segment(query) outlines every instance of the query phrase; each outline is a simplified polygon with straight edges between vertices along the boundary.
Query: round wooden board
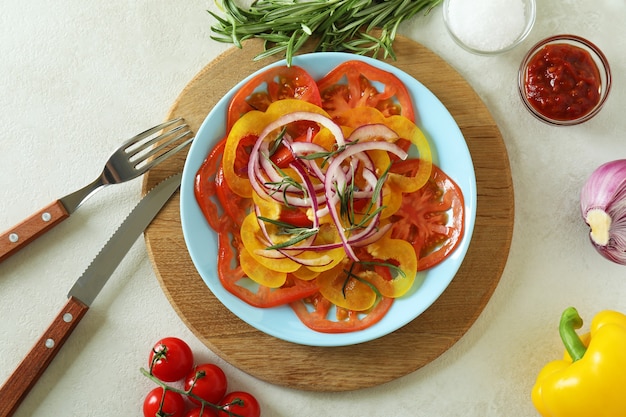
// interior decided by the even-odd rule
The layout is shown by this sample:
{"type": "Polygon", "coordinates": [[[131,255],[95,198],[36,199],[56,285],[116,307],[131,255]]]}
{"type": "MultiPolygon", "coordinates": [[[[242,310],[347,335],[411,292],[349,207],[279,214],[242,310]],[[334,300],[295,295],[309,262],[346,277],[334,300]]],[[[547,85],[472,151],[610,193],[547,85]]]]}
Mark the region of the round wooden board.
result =
{"type": "MultiPolygon", "coordinates": [[[[425,312],[406,326],[380,339],[349,347],[310,347],[285,342],[258,331],[236,317],[215,298],[197,272],[187,252],[180,223],[178,194],[168,203],[145,233],[149,254],[162,288],[177,313],[198,338],[220,357],[242,370],[264,381],[297,389],[316,391],[346,391],[379,385],[410,373],[433,361],[461,338],[479,316],[497,286],[508,256],[513,227],[514,207],[513,187],[507,153],[499,130],[486,107],[470,86],[453,68],[427,48],[409,39],[399,37],[394,45],[398,60],[388,62],[413,76],[433,92],[449,110],[462,130],[470,149],[476,173],[478,201],[475,229],[468,253],[457,275],[442,296],[425,312]]],[[[183,116],[194,131],[198,129],[213,105],[239,81],[270,62],[254,62],[252,58],[262,50],[262,43],[252,39],[241,49],[231,48],[202,70],[182,92],[170,111],[170,116],[183,116]]],[[[184,154],[150,171],[144,179],[144,192],[168,175],[182,170],[184,159],[184,154]]]]}

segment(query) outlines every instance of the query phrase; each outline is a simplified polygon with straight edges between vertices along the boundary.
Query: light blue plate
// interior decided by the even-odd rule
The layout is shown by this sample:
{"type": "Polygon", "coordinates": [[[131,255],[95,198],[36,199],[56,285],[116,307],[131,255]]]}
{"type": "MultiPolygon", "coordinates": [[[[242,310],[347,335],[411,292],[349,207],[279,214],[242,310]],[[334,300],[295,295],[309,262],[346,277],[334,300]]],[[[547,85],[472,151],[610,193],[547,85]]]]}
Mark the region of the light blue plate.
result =
{"type": "MultiPolygon", "coordinates": [[[[338,334],[328,334],[315,332],[304,326],[289,306],[267,309],[252,307],[231,294],[221,286],[216,270],[217,248],[217,235],[208,225],[195,199],[194,192],[194,178],[203,161],[214,146],[225,134],[226,113],[228,104],[234,92],[257,73],[251,75],[242,81],[216,104],[201,126],[192,145],[184,167],[181,191],[181,219],[184,238],[195,267],[213,294],[232,312],[250,325],[267,334],[297,344],[317,346],[346,346],[369,341],[383,336],[398,329],[413,320],[434,303],[447,287],[457,272],[469,246],[475,221],[476,207],[476,190],[475,175],[470,154],[463,136],[455,121],[444,106],[426,87],[409,75],[393,66],[374,59],[351,54],[330,52],[295,56],[292,64],[305,68],[315,79],[319,79],[340,63],[350,60],[362,60],[398,76],[411,92],[418,117],[417,123],[431,143],[434,162],[444,170],[462,189],[466,203],[465,234],[459,246],[451,256],[439,265],[421,274],[425,274],[423,284],[403,297],[396,300],[388,313],[380,322],[362,331],[338,334]]],[[[284,60],[268,66],[285,65],[284,60]]]]}

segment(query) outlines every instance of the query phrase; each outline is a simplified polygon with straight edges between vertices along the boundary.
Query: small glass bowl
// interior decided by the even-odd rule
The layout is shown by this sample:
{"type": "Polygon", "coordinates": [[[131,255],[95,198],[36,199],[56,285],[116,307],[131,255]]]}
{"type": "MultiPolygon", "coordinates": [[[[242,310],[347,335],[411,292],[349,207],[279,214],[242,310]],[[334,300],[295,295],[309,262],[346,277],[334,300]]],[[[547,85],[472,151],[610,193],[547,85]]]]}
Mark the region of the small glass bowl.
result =
{"type": "MultiPolygon", "coordinates": [[[[461,19],[464,24],[468,24],[473,28],[484,28],[484,32],[477,35],[489,40],[489,41],[500,38],[498,34],[494,32],[493,24],[501,24],[503,17],[499,15],[497,16],[484,16],[480,15],[481,8],[474,7],[473,1],[469,0],[444,0],[443,5],[443,17],[446,28],[448,32],[456,43],[464,49],[472,53],[480,55],[497,55],[511,50],[521,43],[529,34],[533,28],[536,16],[536,0],[522,0],[524,7],[524,15],[525,25],[517,37],[503,44],[490,46],[484,45],[479,45],[477,40],[467,40],[468,34],[459,33],[462,29],[455,26],[456,18],[450,14],[450,9],[451,5],[456,2],[465,2],[470,8],[468,14],[464,14],[461,19]],[[493,22],[489,22],[489,17],[493,18],[493,22]]],[[[493,9],[492,5],[489,5],[491,11],[493,9]]]]}
{"type": "Polygon", "coordinates": [[[576,35],[563,34],[549,37],[535,44],[528,52],[523,59],[518,72],[518,89],[523,103],[533,116],[542,121],[550,125],[563,126],[576,125],[584,122],[594,117],[602,108],[607,98],[611,88],[611,70],[607,58],[599,48],[589,41],[576,35]],[[575,118],[561,119],[563,118],[554,118],[542,113],[531,104],[526,93],[526,78],[528,66],[536,55],[547,45],[561,44],[570,45],[581,49],[589,54],[597,68],[600,82],[599,91],[599,101],[587,112],[575,118]]]}

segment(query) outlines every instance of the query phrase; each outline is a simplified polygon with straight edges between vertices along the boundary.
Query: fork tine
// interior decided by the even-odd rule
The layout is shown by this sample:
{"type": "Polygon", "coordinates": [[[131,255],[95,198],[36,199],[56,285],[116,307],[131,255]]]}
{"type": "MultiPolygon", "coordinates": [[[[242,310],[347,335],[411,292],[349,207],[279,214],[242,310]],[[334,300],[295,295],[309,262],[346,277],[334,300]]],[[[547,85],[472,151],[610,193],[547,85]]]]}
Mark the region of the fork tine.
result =
{"type": "MultiPolygon", "coordinates": [[[[142,173],[148,170],[177,153],[188,146],[195,138],[191,137],[186,140],[175,147],[170,149],[158,156],[142,165],[141,166],[141,162],[136,165],[135,164],[135,168],[142,173]]],[[[159,147],[161,149],[165,146],[178,140],[192,133],[188,130],[186,133],[178,136],[178,137],[171,140],[159,147]]],[[[151,152],[152,154],[155,152],[151,152]]]]}
{"type": "MultiPolygon", "coordinates": [[[[128,155],[128,159],[132,161],[137,160],[141,161],[154,154],[154,150],[151,152],[146,152],[152,145],[156,144],[164,139],[177,133],[184,129],[188,129],[184,133],[180,134],[183,136],[190,133],[187,123],[175,127],[168,131],[163,132],[158,136],[151,138],[126,149],[128,155]]],[[[164,146],[157,146],[156,150],[160,149],[164,146]]],[[[173,141],[169,139],[167,143],[171,143],[173,141]]],[[[180,136],[176,137],[180,139],[180,136]]]]}
{"type": "Polygon", "coordinates": [[[134,136],[125,142],[124,141],[123,147],[125,151],[128,149],[132,148],[133,145],[137,144],[144,139],[156,133],[163,129],[183,120],[183,117],[173,119],[169,120],[151,128],[134,136]]]}
{"type": "MultiPolygon", "coordinates": [[[[148,148],[142,145],[142,151],[136,153],[128,159],[138,165],[145,161],[149,158],[154,155],[183,138],[191,134],[191,130],[187,129],[182,132],[179,131],[182,129],[176,128],[157,137],[149,141],[150,145],[154,144],[154,147],[148,148]],[[161,140],[168,138],[167,140],[163,141],[161,140]],[[177,136],[169,137],[175,135],[177,136]]],[[[188,128],[185,124],[182,128],[188,128]]]]}

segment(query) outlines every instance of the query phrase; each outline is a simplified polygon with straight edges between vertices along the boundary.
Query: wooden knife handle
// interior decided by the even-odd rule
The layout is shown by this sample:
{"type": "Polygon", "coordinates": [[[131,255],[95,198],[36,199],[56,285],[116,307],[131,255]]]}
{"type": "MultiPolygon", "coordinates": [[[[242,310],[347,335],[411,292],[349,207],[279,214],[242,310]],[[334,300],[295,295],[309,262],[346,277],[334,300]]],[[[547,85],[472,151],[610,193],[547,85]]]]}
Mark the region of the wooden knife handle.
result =
{"type": "Polygon", "coordinates": [[[27,218],[17,225],[5,232],[0,237],[0,262],[1,262],[35,239],[67,218],[69,214],[61,202],[57,200],[36,213],[27,218]]]}
{"type": "Polygon", "coordinates": [[[22,401],[54,358],[81,319],[87,311],[89,307],[74,297],[70,297],[66,304],[48,328],[0,389],[0,417],[11,417],[22,401]]]}

